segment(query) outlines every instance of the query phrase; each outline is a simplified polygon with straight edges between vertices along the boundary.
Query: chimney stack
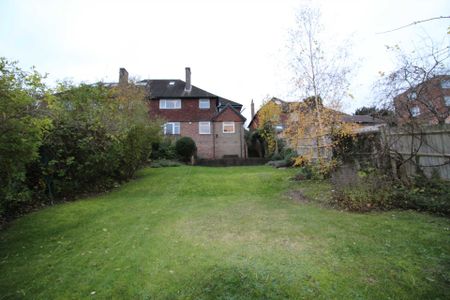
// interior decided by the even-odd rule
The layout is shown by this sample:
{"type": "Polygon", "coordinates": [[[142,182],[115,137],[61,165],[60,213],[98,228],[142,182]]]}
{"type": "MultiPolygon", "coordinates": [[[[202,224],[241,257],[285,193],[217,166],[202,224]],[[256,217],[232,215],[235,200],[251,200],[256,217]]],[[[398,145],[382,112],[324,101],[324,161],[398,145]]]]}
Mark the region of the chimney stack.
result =
{"type": "Polygon", "coordinates": [[[255,108],[253,98],[251,101],[251,119],[253,119],[255,115],[255,108]]]}
{"type": "Polygon", "coordinates": [[[128,82],[128,75],[129,75],[126,69],[124,68],[120,68],[119,75],[119,85],[127,84],[128,82]]]}
{"type": "Polygon", "coordinates": [[[186,83],[185,87],[185,91],[191,91],[192,87],[191,82],[191,71],[189,67],[187,67],[185,68],[186,72],[186,79],[185,81],[186,83]]]}

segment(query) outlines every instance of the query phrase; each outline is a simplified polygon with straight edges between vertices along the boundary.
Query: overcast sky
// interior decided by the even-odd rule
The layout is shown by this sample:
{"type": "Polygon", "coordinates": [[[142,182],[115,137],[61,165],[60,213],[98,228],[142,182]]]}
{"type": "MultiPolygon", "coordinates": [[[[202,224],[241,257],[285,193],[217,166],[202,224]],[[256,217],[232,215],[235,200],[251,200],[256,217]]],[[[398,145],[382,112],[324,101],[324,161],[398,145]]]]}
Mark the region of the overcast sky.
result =
{"type": "MultiPolygon", "coordinates": [[[[0,0],[0,56],[19,61],[22,68],[28,68],[33,65],[42,73],[49,73],[48,82],[52,86],[57,80],[70,79],[76,82],[117,81],[120,67],[125,67],[131,75],[143,79],[184,79],[184,67],[190,66],[193,84],[210,92],[241,103],[246,107],[244,115],[249,118],[250,102],[254,98],[257,109],[265,96],[274,96],[287,100],[296,100],[296,95],[289,70],[286,49],[289,30],[295,25],[295,12],[302,5],[310,2],[285,0],[261,1],[129,1],[16,1],[0,0]]],[[[343,37],[352,36],[355,66],[360,65],[350,87],[355,99],[345,105],[344,110],[351,113],[355,108],[372,103],[371,87],[378,75],[378,71],[389,71],[392,67],[392,59],[384,46],[398,44],[407,49],[421,44],[421,37],[428,36],[437,41],[449,44],[449,37],[446,33],[450,23],[449,19],[434,21],[386,34],[375,34],[420,20],[450,14],[450,0],[415,0],[399,1],[387,0],[365,1],[342,1],[314,1],[313,5],[321,7],[324,27],[329,37],[343,37]]]]}

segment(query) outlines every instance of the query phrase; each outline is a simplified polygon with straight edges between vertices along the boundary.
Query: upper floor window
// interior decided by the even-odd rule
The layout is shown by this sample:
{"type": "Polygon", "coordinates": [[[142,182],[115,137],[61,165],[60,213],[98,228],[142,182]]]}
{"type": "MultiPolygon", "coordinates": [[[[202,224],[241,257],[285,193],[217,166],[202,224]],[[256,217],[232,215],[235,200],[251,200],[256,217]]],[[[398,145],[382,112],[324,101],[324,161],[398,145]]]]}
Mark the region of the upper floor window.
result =
{"type": "Polygon", "coordinates": [[[159,106],[160,109],[180,109],[181,107],[181,99],[160,99],[159,106]]]}
{"type": "Polygon", "coordinates": [[[408,94],[408,99],[411,100],[416,100],[417,98],[417,94],[416,92],[412,92],[408,94]]]}
{"type": "Polygon", "coordinates": [[[420,115],[420,108],[417,106],[412,107],[410,110],[412,118],[413,117],[418,117],[416,116],[420,115]]]}
{"type": "Polygon", "coordinates": [[[210,99],[199,99],[199,108],[202,109],[209,109],[210,107],[210,99]]]}
{"type": "Polygon", "coordinates": [[[441,83],[441,88],[446,89],[450,89],[450,80],[442,80],[441,83]]]}
{"type": "Polygon", "coordinates": [[[164,124],[164,135],[175,135],[180,134],[180,122],[169,122],[164,124]]]}
{"type": "Polygon", "coordinates": [[[235,123],[233,122],[223,122],[223,133],[234,133],[235,131],[235,123]]]}
{"type": "Polygon", "coordinates": [[[450,107],[450,96],[445,96],[444,98],[445,104],[447,107],[450,107]]]}
{"type": "Polygon", "coordinates": [[[211,133],[211,129],[210,122],[199,122],[199,134],[209,134],[211,133]]]}

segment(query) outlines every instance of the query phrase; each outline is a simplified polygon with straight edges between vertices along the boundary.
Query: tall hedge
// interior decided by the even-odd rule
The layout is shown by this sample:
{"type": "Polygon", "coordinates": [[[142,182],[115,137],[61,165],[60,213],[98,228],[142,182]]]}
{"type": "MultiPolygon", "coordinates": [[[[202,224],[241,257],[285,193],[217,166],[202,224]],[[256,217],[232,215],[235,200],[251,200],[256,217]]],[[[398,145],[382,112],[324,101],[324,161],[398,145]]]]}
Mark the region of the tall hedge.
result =
{"type": "Polygon", "coordinates": [[[72,198],[89,192],[106,190],[116,182],[130,179],[139,167],[145,164],[151,153],[152,143],[159,142],[161,134],[160,122],[149,120],[143,89],[133,84],[111,88],[100,83],[95,85],[62,83],[53,91],[46,88],[42,82],[42,78],[36,71],[26,72],[4,59],[0,59],[0,152],[0,218],[13,215],[25,210],[30,206],[72,198]]]}

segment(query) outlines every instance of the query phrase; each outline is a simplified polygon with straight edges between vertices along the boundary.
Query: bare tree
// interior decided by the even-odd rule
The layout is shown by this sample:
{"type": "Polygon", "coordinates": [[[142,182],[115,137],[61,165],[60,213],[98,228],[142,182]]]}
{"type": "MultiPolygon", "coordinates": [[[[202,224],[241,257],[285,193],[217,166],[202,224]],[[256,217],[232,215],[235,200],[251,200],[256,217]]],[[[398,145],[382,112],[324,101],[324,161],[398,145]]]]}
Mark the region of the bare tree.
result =
{"type": "Polygon", "coordinates": [[[450,54],[448,46],[444,47],[438,47],[430,40],[425,40],[423,48],[412,51],[408,53],[398,46],[388,47],[386,48],[394,55],[396,66],[394,70],[387,74],[381,72],[381,79],[375,84],[375,89],[378,96],[379,106],[395,110],[395,115],[396,121],[403,124],[410,123],[422,123],[425,121],[444,124],[449,115],[449,110],[445,104],[441,86],[443,80],[450,75],[449,62],[450,54]],[[417,106],[418,110],[414,110],[417,106]]]}
{"type": "MultiPolygon", "coordinates": [[[[307,132],[310,139],[315,140],[317,145],[317,156],[319,159],[324,157],[326,149],[328,145],[326,137],[330,127],[326,125],[330,121],[325,119],[323,113],[322,98],[324,101],[324,105],[337,109],[341,107],[341,102],[345,95],[348,95],[349,77],[352,69],[348,63],[349,52],[348,47],[336,46],[330,51],[326,46],[331,46],[328,39],[326,43],[323,37],[323,27],[321,23],[321,15],[319,10],[309,7],[305,7],[298,12],[296,26],[291,32],[290,40],[291,62],[291,66],[295,73],[294,82],[303,99],[309,99],[313,100],[313,108],[309,113],[314,116],[308,124],[305,122],[303,116],[294,117],[295,127],[300,130],[291,130],[291,138],[298,141],[300,136],[307,132]]],[[[300,109],[296,112],[303,114],[303,110],[300,109]]]]}
{"type": "MultiPolygon", "coordinates": [[[[449,117],[449,108],[445,101],[443,87],[443,82],[450,82],[449,57],[449,46],[439,47],[430,39],[423,41],[423,47],[410,52],[404,50],[397,46],[387,48],[394,56],[396,64],[394,70],[386,74],[381,71],[381,78],[374,86],[378,99],[378,106],[396,112],[389,117],[388,123],[400,125],[400,128],[388,129],[385,135],[385,146],[386,154],[392,159],[394,175],[402,172],[402,168],[408,164],[414,165],[416,173],[424,174],[424,167],[437,167],[441,165],[450,163],[450,158],[435,165],[422,165],[418,151],[425,148],[445,156],[444,150],[437,148],[429,142],[425,132],[424,124],[444,124],[449,117]]],[[[399,177],[407,178],[406,173],[399,177]]]]}

